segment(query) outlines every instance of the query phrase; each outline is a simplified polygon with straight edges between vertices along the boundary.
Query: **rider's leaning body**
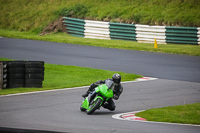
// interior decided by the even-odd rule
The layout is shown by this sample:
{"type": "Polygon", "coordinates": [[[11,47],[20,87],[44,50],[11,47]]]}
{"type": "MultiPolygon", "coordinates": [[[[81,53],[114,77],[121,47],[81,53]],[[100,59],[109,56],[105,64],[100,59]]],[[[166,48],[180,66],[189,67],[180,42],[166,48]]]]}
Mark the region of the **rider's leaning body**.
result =
{"type": "Polygon", "coordinates": [[[111,97],[110,100],[109,98],[107,102],[102,105],[105,108],[111,110],[109,111],[114,111],[116,106],[115,105],[114,101],[113,100],[114,99],[115,100],[118,100],[123,90],[123,88],[120,82],[121,82],[121,76],[118,74],[114,74],[112,78],[113,79],[109,79],[103,80],[105,81],[100,80],[96,82],[91,84],[88,90],[85,94],[81,95],[84,97],[87,97],[90,92],[93,92],[96,87],[102,84],[104,84],[109,80],[110,80],[114,82],[113,94],[113,99],[111,97]]]}

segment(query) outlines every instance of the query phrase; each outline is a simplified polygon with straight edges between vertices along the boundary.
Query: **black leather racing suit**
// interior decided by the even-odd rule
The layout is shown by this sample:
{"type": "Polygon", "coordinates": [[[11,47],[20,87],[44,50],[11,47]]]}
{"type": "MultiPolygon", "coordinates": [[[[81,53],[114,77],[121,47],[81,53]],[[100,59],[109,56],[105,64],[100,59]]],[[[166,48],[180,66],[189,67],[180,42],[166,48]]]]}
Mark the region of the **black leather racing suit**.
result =
{"type": "MultiPolygon", "coordinates": [[[[116,82],[113,90],[114,96],[113,94],[113,99],[111,97],[107,102],[102,105],[103,107],[110,110],[110,111],[114,111],[116,106],[115,105],[114,101],[112,100],[114,99],[117,100],[119,99],[119,97],[121,94],[123,90],[123,88],[121,84],[121,83],[116,84],[116,82]]],[[[111,79],[107,79],[103,81],[101,80],[100,80],[96,82],[91,84],[87,92],[88,92],[88,93],[93,91],[94,89],[95,88],[100,85],[103,84],[105,84],[106,80],[113,80],[111,79]]]]}

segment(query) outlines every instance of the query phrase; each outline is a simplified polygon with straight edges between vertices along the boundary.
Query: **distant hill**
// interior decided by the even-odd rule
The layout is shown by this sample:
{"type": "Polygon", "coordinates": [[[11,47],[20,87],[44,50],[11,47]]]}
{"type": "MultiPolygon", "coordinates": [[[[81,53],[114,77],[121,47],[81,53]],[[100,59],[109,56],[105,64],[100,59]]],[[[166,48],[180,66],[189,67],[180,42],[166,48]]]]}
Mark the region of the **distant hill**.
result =
{"type": "Polygon", "coordinates": [[[137,24],[160,25],[175,26],[196,27],[200,27],[200,0],[0,0],[0,5],[1,9],[0,16],[0,29],[9,29],[23,31],[29,31],[37,33],[41,32],[42,29],[52,22],[59,19],[61,16],[65,16],[78,18],[91,20],[108,21],[114,22],[133,23],[137,24]]]}

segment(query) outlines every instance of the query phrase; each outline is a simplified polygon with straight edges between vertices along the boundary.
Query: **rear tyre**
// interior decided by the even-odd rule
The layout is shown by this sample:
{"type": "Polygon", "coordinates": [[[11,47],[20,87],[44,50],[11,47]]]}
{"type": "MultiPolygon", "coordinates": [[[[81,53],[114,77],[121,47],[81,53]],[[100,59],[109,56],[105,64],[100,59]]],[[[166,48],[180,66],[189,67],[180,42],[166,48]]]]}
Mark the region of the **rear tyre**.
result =
{"type": "Polygon", "coordinates": [[[9,68],[24,68],[25,66],[25,62],[20,61],[22,62],[18,61],[14,62],[16,61],[13,62],[9,62],[8,64],[9,68]]]}
{"type": "Polygon", "coordinates": [[[30,61],[26,63],[25,66],[27,68],[44,68],[44,62],[40,62],[36,61],[38,62],[32,61],[30,61]]]}
{"type": "Polygon", "coordinates": [[[26,68],[25,71],[26,73],[33,74],[44,74],[44,69],[42,68],[26,68]]]}
{"type": "Polygon", "coordinates": [[[24,79],[25,78],[25,74],[9,74],[9,79],[24,79]]]}
{"type": "Polygon", "coordinates": [[[28,88],[42,88],[42,84],[25,84],[25,86],[23,87],[28,88]]]}
{"type": "Polygon", "coordinates": [[[12,84],[8,85],[8,88],[23,88],[24,86],[24,84],[12,84]]]}
{"type": "Polygon", "coordinates": [[[10,68],[9,70],[8,68],[8,73],[11,74],[24,74],[25,73],[25,69],[23,68],[10,68]]]}
{"type": "Polygon", "coordinates": [[[23,79],[9,79],[8,83],[11,84],[24,84],[25,80],[23,79]]]}
{"type": "Polygon", "coordinates": [[[43,80],[44,79],[44,75],[42,74],[26,74],[25,77],[27,79],[42,79],[43,80]]]}
{"type": "Polygon", "coordinates": [[[42,84],[43,82],[43,80],[41,79],[26,79],[25,82],[25,84],[42,84]]]}
{"type": "Polygon", "coordinates": [[[101,103],[102,103],[102,99],[99,98],[90,105],[88,110],[86,110],[86,111],[88,115],[92,114],[95,110],[99,108],[101,103]]]}

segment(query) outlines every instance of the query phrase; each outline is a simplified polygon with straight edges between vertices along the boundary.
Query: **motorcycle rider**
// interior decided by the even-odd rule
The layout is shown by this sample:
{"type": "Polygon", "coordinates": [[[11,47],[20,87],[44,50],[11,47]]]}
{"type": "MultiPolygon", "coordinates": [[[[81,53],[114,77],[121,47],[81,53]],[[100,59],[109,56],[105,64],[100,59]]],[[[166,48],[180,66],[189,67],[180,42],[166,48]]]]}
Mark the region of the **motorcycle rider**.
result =
{"type": "Polygon", "coordinates": [[[117,100],[119,99],[119,97],[123,90],[123,88],[120,82],[121,82],[121,78],[120,74],[117,74],[117,73],[113,75],[111,80],[110,78],[105,80],[104,81],[100,80],[96,82],[91,84],[88,90],[85,94],[82,95],[83,98],[84,96],[84,98],[88,96],[90,92],[93,92],[96,87],[102,84],[105,84],[107,80],[110,80],[114,82],[113,96],[113,99],[112,99],[112,98],[108,99],[108,101],[102,105],[105,108],[111,110],[109,111],[114,111],[116,106],[115,105],[114,101],[113,100],[114,99],[117,100]]]}

